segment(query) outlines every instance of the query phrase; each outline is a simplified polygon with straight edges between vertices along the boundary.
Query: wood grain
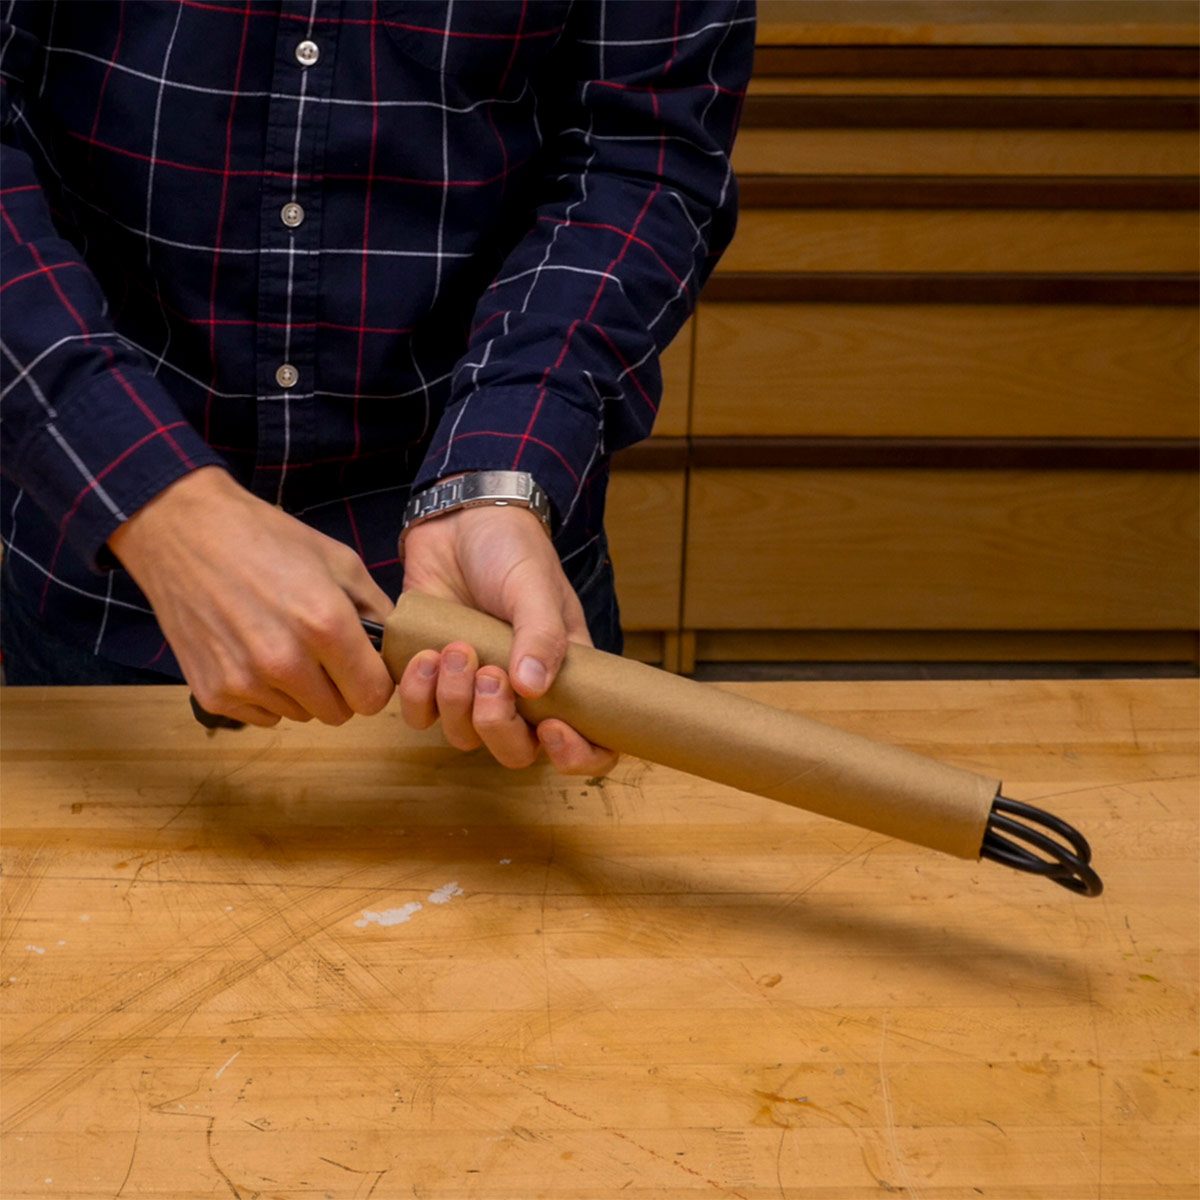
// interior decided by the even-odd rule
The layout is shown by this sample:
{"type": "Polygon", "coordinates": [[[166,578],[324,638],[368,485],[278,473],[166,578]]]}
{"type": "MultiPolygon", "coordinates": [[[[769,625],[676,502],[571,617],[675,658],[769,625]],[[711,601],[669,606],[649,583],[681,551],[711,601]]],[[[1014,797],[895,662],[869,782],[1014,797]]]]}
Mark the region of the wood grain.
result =
{"type": "Polygon", "coordinates": [[[1054,272],[1191,272],[1200,258],[1200,228],[1192,214],[1171,212],[924,210],[863,210],[849,211],[750,209],[740,215],[738,232],[717,271],[920,272],[957,271],[1054,272]]]}
{"type": "Polygon", "coordinates": [[[666,642],[670,639],[679,637],[676,633],[659,633],[644,631],[633,631],[626,629],[625,634],[625,643],[624,656],[657,665],[663,665],[667,654],[666,642]]]}
{"type": "Polygon", "coordinates": [[[1086,79],[1125,78],[1162,79],[1196,79],[1200,71],[1194,48],[1186,45],[948,45],[859,45],[760,45],[755,55],[754,72],[759,77],[848,78],[922,77],[927,78],[1002,78],[1006,77],[1086,79]]]}
{"type": "Polygon", "coordinates": [[[1199,37],[1195,6],[1175,0],[1026,0],[1016,5],[999,0],[969,0],[948,5],[944,0],[861,0],[849,5],[842,0],[761,0],[757,40],[760,45],[994,45],[1194,45],[1199,37]]]}
{"type": "Polygon", "coordinates": [[[1194,628],[1197,613],[1196,488],[1192,473],[1104,472],[695,470],[689,489],[687,564],[683,626],[690,629],[1173,630],[1194,628]]]}
{"type": "Polygon", "coordinates": [[[203,1198],[501,1200],[687,1200],[854,1200],[881,1193],[972,1200],[982,1193],[1020,1200],[1191,1200],[1197,1189],[1196,691],[1193,682],[1065,682],[743,685],[749,695],[954,762],[996,769],[1016,797],[1044,802],[1091,836],[1108,893],[1093,903],[989,864],[968,865],[632,761],[603,784],[559,779],[541,767],[514,775],[404,729],[393,711],[337,729],[293,725],[206,738],[188,715],[183,689],[4,689],[3,1179],[5,1200],[199,1200],[203,1198]],[[421,903],[406,924],[360,926],[364,913],[421,903]],[[430,899],[452,881],[463,890],[440,905],[430,899]]]}
{"type": "Polygon", "coordinates": [[[1144,132],[1049,130],[902,130],[746,129],[739,134],[732,158],[738,173],[800,175],[880,174],[961,175],[1195,175],[1200,168],[1200,153],[1195,136],[1185,132],[1144,132]]]}
{"type": "Polygon", "coordinates": [[[742,208],[922,209],[1039,209],[1178,210],[1195,211],[1199,181],[1171,176],[993,176],[850,175],[842,176],[741,175],[739,179],[739,195],[742,208]]]}
{"type": "Polygon", "coordinates": [[[764,437],[705,437],[683,442],[689,466],[700,468],[875,469],[879,468],[1020,471],[1196,472],[1200,464],[1200,451],[1194,439],[1038,438],[1004,437],[979,438],[909,437],[764,437]]]}
{"type": "Polygon", "coordinates": [[[1055,662],[1098,663],[1196,663],[1200,657],[1196,632],[1059,631],[1012,632],[950,631],[890,631],[702,630],[695,633],[697,659],[708,662],[875,663],[1046,663],[1055,662]]]}
{"type": "Polygon", "coordinates": [[[1080,95],[1001,95],[993,94],[957,95],[953,104],[946,104],[942,97],[917,94],[886,95],[760,94],[747,96],[741,117],[743,128],[900,129],[1005,129],[1195,130],[1200,123],[1200,110],[1196,97],[1167,94],[1108,96],[1080,95]]]}
{"type": "Polygon", "coordinates": [[[1120,272],[889,272],[723,271],[708,280],[704,294],[706,300],[725,302],[816,304],[1100,305],[1134,307],[1195,307],[1200,299],[1200,278],[1193,272],[1124,273],[1120,272]]]}
{"type": "Polygon", "coordinates": [[[699,310],[693,432],[697,435],[1024,437],[1195,437],[1200,431],[1197,403],[1199,350],[1195,309],[1077,306],[705,304],[699,310]]]}
{"type": "Polygon", "coordinates": [[[690,319],[660,357],[660,365],[663,381],[663,397],[654,428],[654,436],[669,437],[683,437],[688,432],[694,325],[690,319]]]}
{"type": "Polygon", "coordinates": [[[680,606],[683,543],[684,475],[683,470],[616,472],[610,480],[606,520],[624,627],[632,631],[677,630],[680,606]]]}
{"type": "Polygon", "coordinates": [[[900,95],[973,95],[977,94],[1054,96],[1065,95],[1153,95],[1164,94],[1194,96],[1196,91],[1195,79],[1147,78],[1032,78],[1028,77],[990,78],[973,75],[956,78],[933,78],[926,76],[882,78],[846,77],[778,76],[756,75],[750,82],[747,95],[848,95],[871,94],[900,95]]]}

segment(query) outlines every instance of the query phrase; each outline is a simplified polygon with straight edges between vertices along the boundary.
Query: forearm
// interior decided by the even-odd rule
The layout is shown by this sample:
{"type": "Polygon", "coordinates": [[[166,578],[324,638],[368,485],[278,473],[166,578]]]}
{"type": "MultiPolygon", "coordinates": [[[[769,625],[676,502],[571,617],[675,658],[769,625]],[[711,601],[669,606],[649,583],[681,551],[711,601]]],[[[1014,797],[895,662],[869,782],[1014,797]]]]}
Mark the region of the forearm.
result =
{"type": "Polygon", "coordinates": [[[84,560],[98,566],[105,543],[117,528],[166,487],[194,469],[223,461],[189,424],[138,352],[120,339],[108,318],[105,297],[77,251],[55,228],[28,157],[11,145],[3,146],[4,195],[0,201],[0,328],[0,386],[3,397],[0,450],[4,470],[58,525],[64,538],[84,560]]]}
{"type": "Polygon", "coordinates": [[[609,6],[610,24],[605,34],[596,6],[579,5],[565,36],[575,77],[569,98],[555,111],[561,123],[547,136],[547,161],[534,221],[478,304],[468,352],[455,371],[454,401],[438,428],[417,485],[456,471],[493,468],[529,470],[549,493],[561,523],[569,517],[598,461],[650,433],[661,392],[658,356],[690,313],[700,286],[732,233],[736,198],[728,157],[748,71],[753,27],[748,4],[684,5],[681,25],[670,5],[609,6]]]}

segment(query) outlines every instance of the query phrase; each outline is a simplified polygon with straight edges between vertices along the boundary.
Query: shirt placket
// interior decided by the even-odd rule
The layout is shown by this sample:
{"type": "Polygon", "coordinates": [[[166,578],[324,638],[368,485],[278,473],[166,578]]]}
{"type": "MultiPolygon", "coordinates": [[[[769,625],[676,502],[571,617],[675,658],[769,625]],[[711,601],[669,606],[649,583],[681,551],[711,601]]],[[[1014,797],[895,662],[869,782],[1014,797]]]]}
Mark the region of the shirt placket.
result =
{"type": "Polygon", "coordinates": [[[315,452],[316,332],[319,298],[322,192],[321,179],[339,22],[328,19],[335,5],[321,4],[321,21],[316,21],[317,0],[282,5],[268,112],[260,213],[260,262],[256,351],[257,449],[252,491],[263,498],[290,509],[303,500],[304,465],[315,452]]]}

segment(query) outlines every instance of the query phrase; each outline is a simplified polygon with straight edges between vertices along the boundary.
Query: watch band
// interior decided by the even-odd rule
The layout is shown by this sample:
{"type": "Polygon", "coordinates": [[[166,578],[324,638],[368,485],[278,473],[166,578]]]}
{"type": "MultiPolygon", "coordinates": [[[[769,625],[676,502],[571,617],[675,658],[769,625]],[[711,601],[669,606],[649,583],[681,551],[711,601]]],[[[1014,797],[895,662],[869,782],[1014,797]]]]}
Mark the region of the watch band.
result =
{"type": "Polygon", "coordinates": [[[527,508],[539,518],[549,533],[551,514],[549,497],[528,472],[496,470],[461,473],[443,480],[411,496],[404,510],[402,535],[419,523],[460,509],[484,506],[510,506],[527,508]]]}

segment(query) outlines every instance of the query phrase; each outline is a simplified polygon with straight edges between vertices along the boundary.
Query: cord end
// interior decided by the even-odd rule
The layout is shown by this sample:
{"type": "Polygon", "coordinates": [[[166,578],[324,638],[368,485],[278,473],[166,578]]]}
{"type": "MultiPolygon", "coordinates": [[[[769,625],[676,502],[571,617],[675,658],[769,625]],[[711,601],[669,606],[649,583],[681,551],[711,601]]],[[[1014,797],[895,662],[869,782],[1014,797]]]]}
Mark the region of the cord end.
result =
{"type": "Polygon", "coordinates": [[[1070,891],[1086,897],[1098,897],[1103,892],[1103,883],[1091,864],[1091,846],[1080,832],[1062,819],[1035,806],[998,795],[993,803],[981,850],[981,857],[1027,873],[1044,876],[1070,891]]]}

